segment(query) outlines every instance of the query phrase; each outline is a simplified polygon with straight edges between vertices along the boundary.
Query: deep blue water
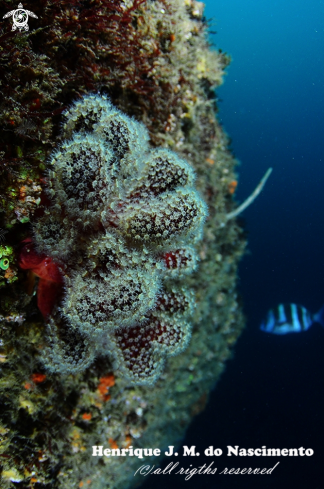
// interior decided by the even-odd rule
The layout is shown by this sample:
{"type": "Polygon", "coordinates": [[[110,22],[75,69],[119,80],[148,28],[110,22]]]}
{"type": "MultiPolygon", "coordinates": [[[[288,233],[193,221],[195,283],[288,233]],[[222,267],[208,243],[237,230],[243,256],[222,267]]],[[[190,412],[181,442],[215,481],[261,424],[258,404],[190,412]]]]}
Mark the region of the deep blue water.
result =
{"type": "MultiPolygon", "coordinates": [[[[292,458],[222,457],[213,460],[218,467],[271,467],[279,460],[280,464],[270,476],[229,475],[225,476],[195,476],[187,482],[180,476],[153,476],[145,483],[147,488],[156,487],[243,489],[324,489],[323,457],[324,453],[324,329],[315,324],[308,332],[280,337],[259,332],[259,324],[269,308],[283,302],[301,303],[315,313],[324,303],[324,0],[303,0],[229,0],[218,2],[207,0],[206,18],[214,18],[212,29],[218,33],[210,36],[214,44],[231,55],[233,59],[223,86],[217,90],[219,101],[219,118],[232,140],[232,150],[242,164],[238,167],[239,181],[236,197],[240,203],[250,194],[269,166],[273,167],[273,172],[264,190],[252,206],[242,214],[249,237],[249,254],[241,261],[239,285],[247,317],[247,327],[236,345],[233,359],[228,362],[226,371],[212,394],[206,411],[199,415],[189,429],[183,444],[197,446],[199,452],[210,445],[225,449],[228,444],[253,449],[264,445],[274,448],[312,448],[315,456],[292,458]]],[[[180,458],[183,466],[209,464],[212,458],[180,458]]]]}

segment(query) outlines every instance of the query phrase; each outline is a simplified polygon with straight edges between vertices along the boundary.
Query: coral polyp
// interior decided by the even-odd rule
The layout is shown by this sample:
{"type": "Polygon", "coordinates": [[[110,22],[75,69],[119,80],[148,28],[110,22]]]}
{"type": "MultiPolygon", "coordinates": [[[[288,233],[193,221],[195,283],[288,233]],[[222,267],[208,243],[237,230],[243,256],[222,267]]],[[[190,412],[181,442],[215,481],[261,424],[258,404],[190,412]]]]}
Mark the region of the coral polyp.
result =
{"type": "MultiPolygon", "coordinates": [[[[48,370],[66,372],[83,370],[96,355],[108,355],[124,377],[135,383],[153,383],[160,373],[166,356],[173,355],[183,350],[189,340],[191,332],[189,318],[192,313],[195,301],[194,295],[175,282],[185,270],[188,274],[195,269],[197,258],[195,248],[189,245],[198,241],[207,212],[206,205],[194,187],[195,173],[188,163],[173,152],[162,148],[150,150],[147,144],[148,137],[144,126],[125,115],[111,104],[104,96],[88,95],[74,104],[65,114],[64,134],[66,138],[51,157],[47,192],[52,205],[35,226],[35,242],[40,254],[39,261],[43,264],[45,252],[47,261],[57,263],[62,275],[64,290],[63,298],[54,306],[49,318],[49,346],[44,349],[43,360],[48,370]],[[75,348],[79,341],[82,345],[77,349],[88,354],[75,354],[75,348]]],[[[48,306],[43,304],[38,292],[39,310],[48,312],[48,306]]],[[[32,262],[30,268],[36,268],[32,262]]]]}

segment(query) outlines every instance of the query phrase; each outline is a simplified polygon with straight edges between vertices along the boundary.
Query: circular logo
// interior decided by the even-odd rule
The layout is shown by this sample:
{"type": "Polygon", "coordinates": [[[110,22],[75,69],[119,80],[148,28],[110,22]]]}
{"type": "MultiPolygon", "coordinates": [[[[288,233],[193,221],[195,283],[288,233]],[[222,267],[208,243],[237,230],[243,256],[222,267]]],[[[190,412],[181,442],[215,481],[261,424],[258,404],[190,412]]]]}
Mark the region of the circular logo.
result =
{"type": "Polygon", "coordinates": [[[28,16],[27,12],[23,9],[16,9],[13,15],[13,21],[16,26],[16,27],[21,28],[25,27],[27,24],[28,20],[28,16]]]}

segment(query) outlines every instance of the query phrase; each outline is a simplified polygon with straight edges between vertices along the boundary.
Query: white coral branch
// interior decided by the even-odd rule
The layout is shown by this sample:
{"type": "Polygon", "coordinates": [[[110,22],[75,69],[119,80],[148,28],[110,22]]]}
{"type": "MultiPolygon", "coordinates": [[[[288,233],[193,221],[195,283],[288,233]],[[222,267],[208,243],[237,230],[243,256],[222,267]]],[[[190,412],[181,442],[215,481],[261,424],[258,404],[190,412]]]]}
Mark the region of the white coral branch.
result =
{"type": "Polygon", "coordinates": [[[249,197],[237,208],[233,211],[227,214],[226,217],[227,220],[231,219],[235,217],[244,211],[256,198],[259,195],[263,188],[273,169],[269,168],[255,189],[249,197]]]}

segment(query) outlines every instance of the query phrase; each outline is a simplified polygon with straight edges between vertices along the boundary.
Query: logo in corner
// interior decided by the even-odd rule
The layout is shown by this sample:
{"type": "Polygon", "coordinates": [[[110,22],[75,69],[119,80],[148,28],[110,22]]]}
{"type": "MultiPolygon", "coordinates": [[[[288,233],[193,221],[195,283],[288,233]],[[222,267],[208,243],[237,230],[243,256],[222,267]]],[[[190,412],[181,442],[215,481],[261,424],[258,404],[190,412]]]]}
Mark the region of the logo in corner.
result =
{"type": "Polygon", "coordinates": [[[17,28],[20,31],[24,30],[27,31],[29,30],[28,21],[28,17],[30,16],[34,18],[38,18],[34,13],[28,10],[24,9],[22,4],[20,2],[17,9],[9,12],[3,16],[3,19],[5,19],[11,16],[12,16],[13,22],[12,31],[15,31],[17,28]]]}

